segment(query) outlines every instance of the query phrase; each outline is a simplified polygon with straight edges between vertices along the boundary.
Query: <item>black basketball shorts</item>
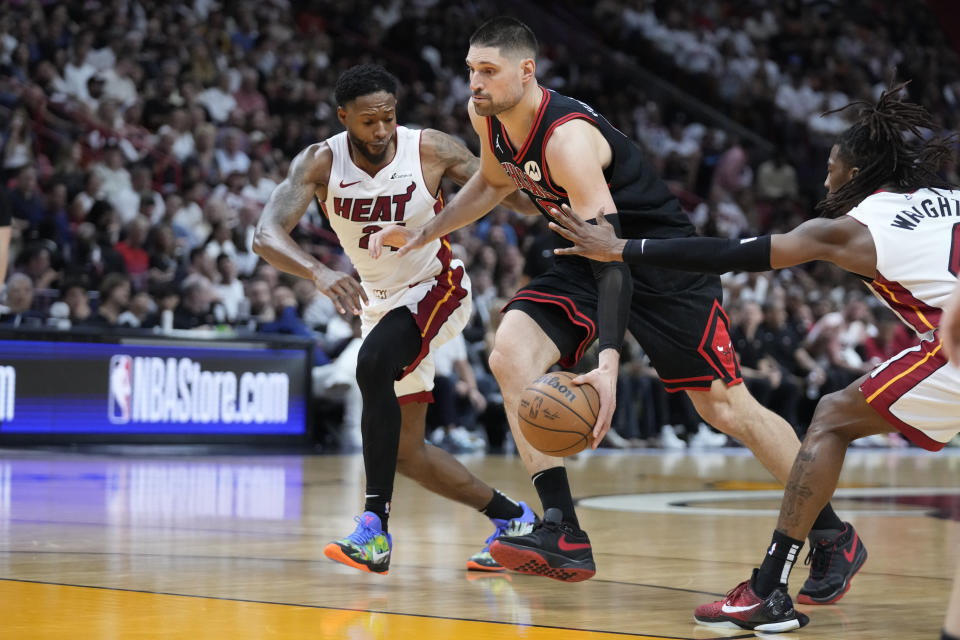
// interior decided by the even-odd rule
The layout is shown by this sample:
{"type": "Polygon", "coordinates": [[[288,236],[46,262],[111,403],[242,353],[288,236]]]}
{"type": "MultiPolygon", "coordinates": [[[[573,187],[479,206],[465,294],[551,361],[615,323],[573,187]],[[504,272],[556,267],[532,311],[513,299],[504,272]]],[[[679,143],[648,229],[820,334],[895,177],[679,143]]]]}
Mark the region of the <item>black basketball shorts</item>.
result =
{"type": "MultiPolygon", "coordinates": [[[[630,268],[634,279],[628,328],[649,357],[667,391],[708,390],[716,378],[729,386],[742,382],[740,368],[729,334],[729,320],[721,305],[722,293],[719,277],[644,266],[630,268]]],[[[561,354],[560,365],[567,369],[574,365],[597,336],[597,283],[587,261],[580,259],[559,259],[551,269],[535,278],[515,295],[502,311],[517,309],[531,317],[557,346],[561,354]]]]}

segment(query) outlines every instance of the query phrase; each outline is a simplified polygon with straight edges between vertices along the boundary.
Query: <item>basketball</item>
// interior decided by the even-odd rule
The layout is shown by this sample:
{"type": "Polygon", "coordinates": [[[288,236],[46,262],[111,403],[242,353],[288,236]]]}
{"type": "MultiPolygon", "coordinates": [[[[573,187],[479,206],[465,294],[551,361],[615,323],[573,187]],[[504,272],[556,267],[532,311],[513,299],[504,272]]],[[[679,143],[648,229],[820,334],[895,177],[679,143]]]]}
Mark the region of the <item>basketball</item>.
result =
{"type": "Polygon", "coordinates": [[[544,374],[526,388],[521,397],[518,414],[521,431],[533,447],[546,454],[561,457],[578,453],[593,443],[592,431],[595,425],[599,409],[599,394],[591,384],[575,385],[571,382],[577,375],[564,371],[544,374]]]}

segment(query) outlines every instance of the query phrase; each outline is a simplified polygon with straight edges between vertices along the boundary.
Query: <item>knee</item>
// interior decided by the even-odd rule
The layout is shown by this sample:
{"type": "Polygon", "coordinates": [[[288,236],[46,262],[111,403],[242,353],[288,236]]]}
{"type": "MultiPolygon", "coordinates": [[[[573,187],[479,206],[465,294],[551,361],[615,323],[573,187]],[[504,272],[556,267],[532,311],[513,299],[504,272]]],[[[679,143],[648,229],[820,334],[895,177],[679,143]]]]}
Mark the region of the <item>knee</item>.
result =
{"type": "Polygon", "coordinates": [[[847,425],[849,421],[844,417],[848,415],[853,400],[848,389],[844,389],[823,396],[817,404],[812,421],[803,442],[814,442],[828,438],[839,438],[849,443],[854,437],[848,433],[847,425]]]}
{"type": "Polygon", "coordinates": [[[490,369],[499,385],[503,387],[505,382],[509,381],[511,370],[516,367],[516,363],[511,360],[513,360],[507,353],[507,349],[498,343],[496,343],[489,356],[488,361],[490,369]]]}
{"type": "Polygon", "coordinates": [[[745,429],[745,421],[739,418],[735,409],[728,398],[723,398],[712,401],[699,408],[699,412],[702,418],[716,429],[730,436],[740,439],[745,429]]]}
{"type": "Polygon", "coordinates": [[[358,351],[356,373],[358,385],[362,388],[368,388],[373,384],[381,384],[396,377],[395,366],[386,350],[369,347],[365,342],[358,351]]]}

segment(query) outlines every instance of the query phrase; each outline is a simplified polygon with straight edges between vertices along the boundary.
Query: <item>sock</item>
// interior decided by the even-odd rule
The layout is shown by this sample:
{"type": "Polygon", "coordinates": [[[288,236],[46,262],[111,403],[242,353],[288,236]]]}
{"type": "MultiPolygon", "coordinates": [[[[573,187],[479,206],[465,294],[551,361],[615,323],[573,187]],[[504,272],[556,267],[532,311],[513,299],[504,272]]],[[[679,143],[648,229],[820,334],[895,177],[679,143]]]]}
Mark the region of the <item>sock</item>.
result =
{"type": "Polygon", "coordinates": [[[939,640],[960,640],[960,637],[953,635],[949,633],[945,630],[941,630],[941,639],[939,640]]]}
{"type": "Polygon", "coordinates": [[[832,530],[841,531],[845,526],[834,511],[829,502],[820,512],[812,527],[813,530],[832,530]]]}
{"type": "Polygon", "coordinates": [[[493,519],[509,520],[523,516],[523,509],[520,505],[509,498],[499,491],[494,489],[492,498],[488,504],[479,511],[487,517],[493,519]]]}
{"type": "Polygon", "coordinates": [[[753,587],[755,593],[761,598],[766,598],[778,587],[787,585],[789,574],[803,544],[803,540],[795,540],[778,531],[774,531],[772,542],[758,572],[756,583],[753,587]]]}
{"type": "Polygon", "coordinates": [[[382,531],[386,533],[388,531],[387,524],[390,506],[390,497],[385,497],[377,495],[367,495],[365,500],[364,511],[368,511],[374,513],[380,518],[382,531]]]}
{"type": "Polygon", "coordinates": [[[548,508],[557,508],[563,513],[563,522],[571,524],[576,529],[580,529],[579,524],[575,511],[565,468],[561,466],[544,470],[534,475],[532,479],[541,501],[545,513],[548,508]]]}

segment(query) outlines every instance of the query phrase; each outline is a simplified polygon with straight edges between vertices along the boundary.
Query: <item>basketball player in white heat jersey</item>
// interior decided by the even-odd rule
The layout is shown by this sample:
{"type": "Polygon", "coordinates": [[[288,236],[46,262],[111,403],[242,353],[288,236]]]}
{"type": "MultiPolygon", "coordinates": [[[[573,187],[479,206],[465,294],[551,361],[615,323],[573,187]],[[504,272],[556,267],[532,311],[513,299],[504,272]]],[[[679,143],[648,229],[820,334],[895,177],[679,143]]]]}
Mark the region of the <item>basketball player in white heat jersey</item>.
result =
{"type": "MultiPolygon", "coordinates": [[[[733,270],[760,271],[791,266],[813,260],[826,260],[862,277],[873,293],[922,339],[919,345],[899,353],[845,389],[822,398],[791,471],[773,540],[759,570],[722,600],[696,608],[698,622],[775,632],[795,629],[807,622],[806,616],[795,611],[786,589],[788,576],[816,516],[836,488],[846,449],[854,439],[897,430],[921,448],[940,451],[960,430],[960,369],[947,364],[939,326],[945,308],[956,323],[956,300],[947,306],[960,275],[960,191],[937,175],[941,163],[953,153],[944,138],[923,136],[923,129],[935,130],[931,117],[921,106],[896,100],[902,85],[883,93],[876,105],[862,103],[858,121],[841,135],[831,150],[825,184],[829,194],[817,207],[823,216],[806,222],[788,233],[743,240],[704,238],[619,240],[608,225],[592,226],[567,213],[558,231],[578,246],[557,251],[593,258],[717,273],[733,270]]],[[[832,554],[852,566],[844,586],[867,558],[856,536],[844,532],[835,540],[814,541],[814,566],[819,545],[839,546],[843,553],[832,554]]],[[[837,569],[832,562],[811,572],[825,577],[837,569]]],[[[949,616],[943,638],[958,638],[949,616]]],[[[952,623],[960,627],[959,610],[952,623]]]]}
{"type": "MultiPolygon", "coordinates": [[[[530,531],[536,518],[528,506],[513,501],[476,478],[450,454],[424,442],[426,408],[432,397],[434,370],[431,351],[463,330],[471,312],[470,284],[463,264],[455,258],[445,237],[402,257],[392,254],[375,261],[368,256],[367,243],[371,234],[388,225],[423,226],[441,209],[440,182],[445,176],[462,186],[479,167],[479,160],[449,135],[433,130],[413,130],[396,125],[396,78],[378,65],[359,65],[344,72],[337,81],[338,117],[346,131],[306,148],[293,160],[286,179],[274,190],[262,214],[253,249],[278,269],[309,279],[334,302],[341,313],[349,311],[362,317],[363,342],[358,355],[357,378],[363,401],[361,424],[366,482],[366,504],[353,533],[326,546],[327,557],[358,569],[384,575],[388,570],[393,539],[386,529],[396,470],[438,494],[476,508],[493,520],[495,531],[482,551],[470,558],[467,568],[490,571],[504,570],[489,556],[489,542],[504,532],[530,531]],[[330,270],[298,246],[289,235],[314,197],[318,198],[342,246],[361,278],[358,284],[350,275],[330,270]]],[[[536,213],[528,198],[514,192],[503,203],[526,213],[536,213]]]]}

